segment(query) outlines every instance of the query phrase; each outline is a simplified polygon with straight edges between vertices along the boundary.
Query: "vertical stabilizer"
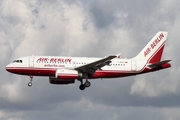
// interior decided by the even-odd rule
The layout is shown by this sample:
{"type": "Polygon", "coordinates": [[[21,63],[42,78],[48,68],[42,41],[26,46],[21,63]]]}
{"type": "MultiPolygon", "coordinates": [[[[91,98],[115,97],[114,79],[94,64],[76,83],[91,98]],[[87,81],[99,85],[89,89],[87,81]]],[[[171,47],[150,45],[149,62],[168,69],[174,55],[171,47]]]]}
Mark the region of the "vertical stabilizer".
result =
{"type": "Polygon", "coordinates": [[[160,62],[164,48],[166,41],[168,33],[168,32],[163,31],[159,31],[151,40],[142,50],[135,58],[136,59],[140,59],[148,61],[148,63],[151,63],[160,62]]]}

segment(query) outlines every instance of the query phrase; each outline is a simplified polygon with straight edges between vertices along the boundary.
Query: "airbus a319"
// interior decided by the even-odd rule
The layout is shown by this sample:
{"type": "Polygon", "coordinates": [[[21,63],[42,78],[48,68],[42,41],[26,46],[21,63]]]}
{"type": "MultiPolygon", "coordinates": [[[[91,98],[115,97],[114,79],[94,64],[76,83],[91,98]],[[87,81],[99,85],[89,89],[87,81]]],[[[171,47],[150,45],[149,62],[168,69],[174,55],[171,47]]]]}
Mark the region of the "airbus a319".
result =
{"type": "Polygon", "coordinates": [[[142,74],[159,70],[165,69],[171,67],[170,60],[161,60],[162,55],[166,41],[168,33],[164,31],[159,31],[142,50],[138,55],[130,59],[123,59],[119,58],[119,54],[115,55],[111,55],[107,57],[103,58],[80,57],[76,57],[54,56],[29,56],[23,57],[16,59],[11,63],[6,66],[7,71],[15,74],[26,75],[30,77],[30,81],[27,86],[32,86],[33,76],[45,76],[49,77],[49,82],[52,84],[59,84],[61,85],[66,84],[70,84],[75,83],[75,80],[81,81],[80,82],[79,90],[83,90],[91,85],[89,80],[99,78],[113,78],[124,77],[142,74]]]}

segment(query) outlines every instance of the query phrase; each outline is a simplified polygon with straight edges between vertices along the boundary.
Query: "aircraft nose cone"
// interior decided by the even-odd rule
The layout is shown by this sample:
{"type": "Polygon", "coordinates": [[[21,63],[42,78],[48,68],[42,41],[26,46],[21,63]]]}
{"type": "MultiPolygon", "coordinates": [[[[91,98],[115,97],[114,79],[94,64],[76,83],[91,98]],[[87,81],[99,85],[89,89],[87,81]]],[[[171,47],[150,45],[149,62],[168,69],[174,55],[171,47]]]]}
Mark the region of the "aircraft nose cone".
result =
{"type": "Polygon", "coordinates": [[[5,67],[6,71],[11,72],[12,72],[12,67],[9,65],[8,65],[5,67]]]}
{"type": "Polygon", "coordinates": [[[9,66],[8,65],[5,67],[6,71],[10,72],[9,71],[9,66]]]}

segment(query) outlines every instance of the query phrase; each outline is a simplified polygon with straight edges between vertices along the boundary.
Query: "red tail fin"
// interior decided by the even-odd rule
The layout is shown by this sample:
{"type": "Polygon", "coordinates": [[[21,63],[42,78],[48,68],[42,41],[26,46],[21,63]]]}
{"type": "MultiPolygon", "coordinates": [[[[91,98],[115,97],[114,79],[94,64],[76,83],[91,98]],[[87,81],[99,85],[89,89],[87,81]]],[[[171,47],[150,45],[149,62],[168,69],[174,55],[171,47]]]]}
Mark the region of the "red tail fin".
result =
{"type": "Polygon", "coordinates": [[[160,50],[159,48],[156,53],[150,58],[149,63],[154,63],[162,61],[161,60],[162,54],[164,49],[165,43],[161,48],[160,46],[160,50]]]}

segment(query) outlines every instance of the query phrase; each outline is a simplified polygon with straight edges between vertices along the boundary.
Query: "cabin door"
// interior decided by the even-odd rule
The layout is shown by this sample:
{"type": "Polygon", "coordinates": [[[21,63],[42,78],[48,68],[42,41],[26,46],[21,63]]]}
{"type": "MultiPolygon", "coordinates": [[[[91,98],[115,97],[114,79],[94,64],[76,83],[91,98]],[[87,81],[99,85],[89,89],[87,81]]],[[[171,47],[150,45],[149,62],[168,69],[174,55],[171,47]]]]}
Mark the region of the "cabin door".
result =
{"type": "Polygon", "coordinates": [[[132,71],[136,71],[136,65],[137,67],[136,62],[137,61],[132,60],[134,61],[131,61],[131,69],[132,71]]]}
{"type": "Polygon", "coordinates": [[[34,67],[34,57],[29,57],[29,67],[34,67]]]}

